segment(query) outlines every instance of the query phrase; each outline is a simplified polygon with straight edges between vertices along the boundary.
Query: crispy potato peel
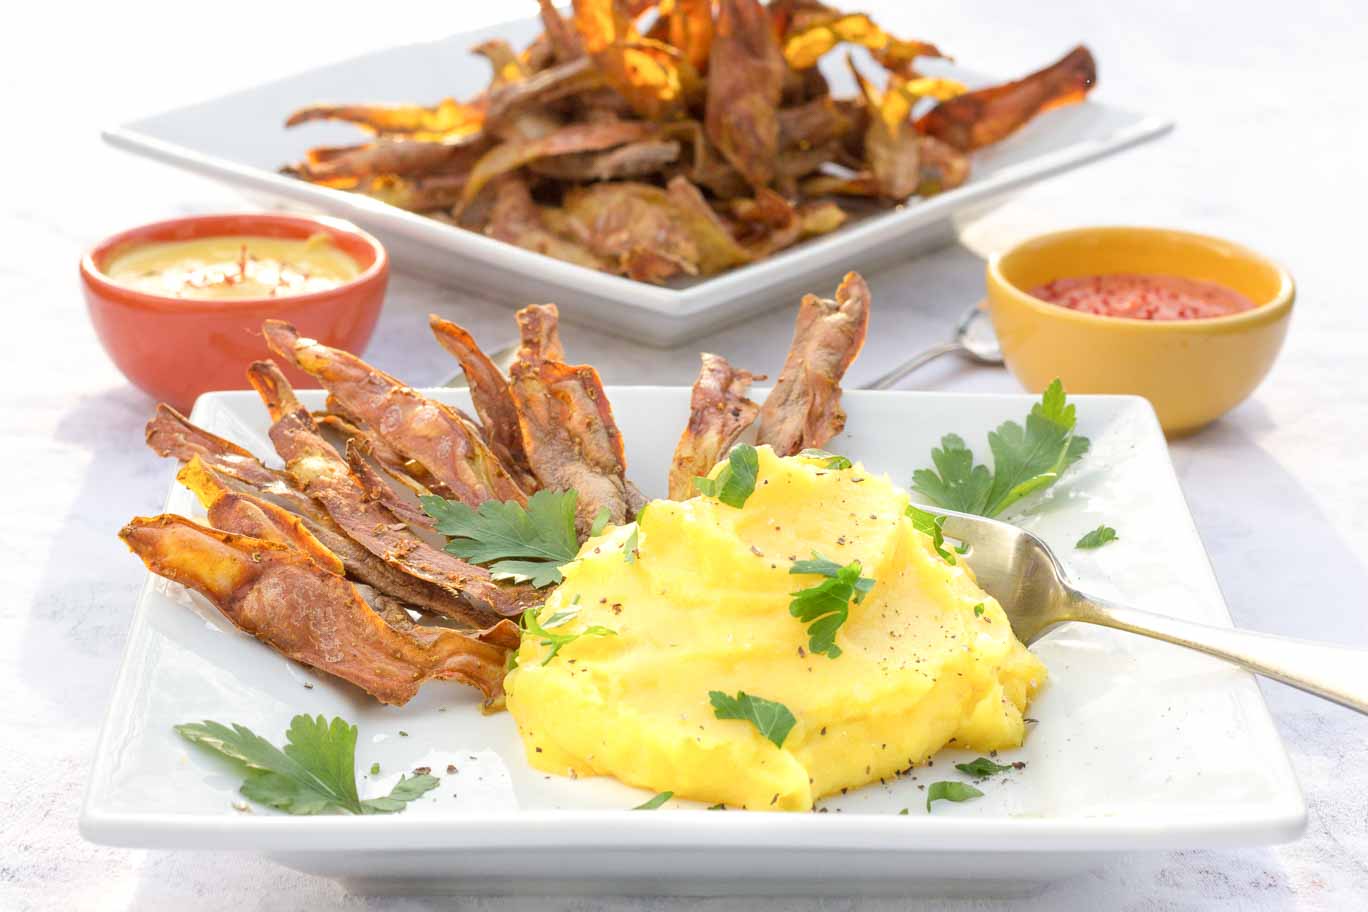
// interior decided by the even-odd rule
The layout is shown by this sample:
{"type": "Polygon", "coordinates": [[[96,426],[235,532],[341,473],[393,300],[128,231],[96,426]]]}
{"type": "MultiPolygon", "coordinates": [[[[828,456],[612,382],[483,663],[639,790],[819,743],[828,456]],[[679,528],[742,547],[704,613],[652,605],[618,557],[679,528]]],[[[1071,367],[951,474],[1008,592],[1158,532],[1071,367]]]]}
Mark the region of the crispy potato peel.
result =
{"type": "Polygon", "coordinates": [[[284,544],[207,528],[177,515],[134,519],[120,531],[120,538],[154,572],[203,594],[232,624],[286,656],[357,685],[385,704],[404,705],[426,680],[451,678],[476,687],[492,702],[501,699],[506,650],[507,628],[469,636],[453,630],[428,629],[422,637],[406,635],[382,621],[348,581],[319,567],[313,558],[284,544]]]}
{"type": "Polygon", "coordinates": [[[291,114],[287,127],[325,119],[352,123],[376,137],[372,142],[350,147],[316,147],[283,171],[326,187],[354,192],[575,265],[654,283],[676,282],[740,267],[839,227],[854,216],[953,189],[969,178],[970,152],[1005,138],[1043,111],[1082,99],[1096,81],[1095,65],[1084,47],[1022,80],[970,91],[953,79],[918,72],[917,61],[946,56],[930,41],[893,35],[865,13],[804,0],[575,0],[568,15],[539,0],[543,32],[520,52],[498,38],[471,49],[491,64],[487,87],[463,102],[449,97],[433,105],[316,104],[291,114]],[[858,75],[860,91],[853,99],[834,96],[818,63],[839,48],[862,48],[885,75],[858,75]],[[763,223],[734,216],[748,205],[776,213],[769,192],[785,199],[790,216],[763,223]],[[847,210],[846,198],[864,199],[847,210]]]}
{"type": "MultiPolygon", "coordinates": [[[[479,446],[505,478],[525,478],[525,491],[575,492],[575,531],[582,545],[603,521],[619,525],[636,519],[646,500],[626,474],[625,445],[600,377],[592,366],[567,364],[554,303],[519,310],[520,347],[506,378],[463,327],[434,315],[429,323],[439,342],[460,360],[470,380],[478,421],[351,356],[301,336],[290,325],[270,320],[262,327],[271,348],[321,379],[330,395],[317,417],[301,404],[282,372],[269,360],[251,364],[247,374],[272,419],[268,435],[285,469],[269,468],[247,449],[197,427],[167,406],[160,406],[147,427],[148,446],[183,463],[177,478],[198,498],[211,526],[174,516],[134,519],[119,534],[152,572],[198,590],[233,624],[285,655],[351,682],[386,703],[404,704],[427,679],[453,679],[478,687],[492,708],[500,701],[506,652],[518,646],[519,629],[508,620],[545,601],[547,590],[495,580],[496,573],[439,548],[436,524],[410,497],[436,490],[447,494],[469,480],[467,459],[479,446]],[[437,616],[461,629],[419,623],[420,612],[437,616]],[[340,450],[321,433],[320,424],[341,435],[340,450]]],[[[792,347],[775,388],[760,407],[746,396],[752,382],[765,377],[734,367],[721,355],[705,353],[668,479],[671,497],[691,497],[694,478],[707,472],[758,418],[757,439],[785,453],[824,443],[843,428],[840,380],[864,342],[870,295],[861,277],[851,272],[830,301],[807,295],[800,304],[792,347]]],[[[734,200],[727,222],[756,251],[783,233],[823,229],[840,210],[794,205],[762,187],[751,197],[734,200]]],[[[719,223],[694,232],[729,234],[694,186],[679,176],[667,191],[703,209],[695,218],[719,223]]],[[[502,500],[511,509],[522,502],[485,485],[471,507],[502,500]]]]}

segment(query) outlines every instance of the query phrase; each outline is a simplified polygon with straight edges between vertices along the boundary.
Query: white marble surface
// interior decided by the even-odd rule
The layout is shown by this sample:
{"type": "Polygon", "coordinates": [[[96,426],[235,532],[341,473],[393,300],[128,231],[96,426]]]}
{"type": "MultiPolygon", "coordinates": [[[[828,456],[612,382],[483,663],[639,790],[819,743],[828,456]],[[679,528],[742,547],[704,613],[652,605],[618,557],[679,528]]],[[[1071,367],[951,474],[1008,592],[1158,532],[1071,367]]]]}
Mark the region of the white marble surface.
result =
{"type": "MultiPolygon", "coordinates": [[[[4,189],[0,196],[0,295],[6,318],[0,356],[10,378],[0,403],[4,505],[0,512],[0,568],[10,589],[0,605],[0,782],[0,909],[504,908],[674,910],[694,902],[652,898],[511,900],[363,898],[249,856],[113,850],[84,843],[75,826],[81,792],[142,569],[113,538],[121,521],[159,506],[172,470],[142,447],[141,428],[152,402],[125,384],[101,352],[85,319],[74,268],[80,250],[110,231],[157,217],[243,205],[211,184],[107,151],[95,136],[98,127],[376,47],[463,29],[519,13],[528,3],[287,4],[245,0],[213,9],[133,0],[120,5],[31,4],[0,33],[4,189]]],[[[1273,632],[1368,644],[1368,314],[1361,280],[1368,120],[1362,86],[1368,75],[1368,18],[1355,0],[1288,4],[1159,0],[1141,5],[1050,3],[917,4],[918,13],[888,0],[867,5],[990,71],[1018,72],[1084,39],[1101,60],[1101,97],[1176,117],[1176,133],[1159,143],[1037,187],[967,230],[967,243],[979,251],[1051,226],[1109,222],[1168,224],[1228,235],[1281,258],[1299,279],[1300,301],[1283,359],[1255,397],[1206,432],[1172,446],[1182,482],[1238,623],[1273,632]]],[[[1311,823],[1300,842],[1268,849],[1131,856],[1028,900],[926,902],[945,909],[1348,910],[1368,903],[1368,720],[1272,684],[1264,687],[1308,797],[1311,823]]],[[[980,262],[968,249],[950,249],[875,275],[876,327],[851,380],[867,380],[940,333],[981,290],[980,262]]],[[[434,309],[462,321],[489,345],[507,337],[507,308],[398,276],[369,355],[417,384],[438,378],[449,362],[428,340],[421,316],[434,309]]],[[[614,383],[686,382],[694,370],[696,346],[667,354],[643,351],[569,327],[568,344],[614,383]]],[[[778,363],[792,314],[783,309],[700,343],[750,366],[778,363]]],[[[943,389],[1006,391],[1015,386],[1003,373],[949,362],[914,376],[910,384],[943,389]]],[[[706,909],[904,909],[907,900],[705,900],[706,909]]]]}

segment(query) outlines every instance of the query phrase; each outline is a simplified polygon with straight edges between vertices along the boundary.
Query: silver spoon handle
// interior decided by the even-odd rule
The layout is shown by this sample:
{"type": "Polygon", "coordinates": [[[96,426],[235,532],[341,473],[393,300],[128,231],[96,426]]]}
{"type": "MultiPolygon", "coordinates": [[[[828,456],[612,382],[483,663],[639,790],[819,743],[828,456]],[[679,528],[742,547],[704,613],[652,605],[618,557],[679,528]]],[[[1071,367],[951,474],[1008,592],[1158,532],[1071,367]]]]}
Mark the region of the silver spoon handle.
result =
{"type": "Polygon", "coordinates": [[[885,390],[894,386],[904,377],[938,357],[958,351],[961,347],[960,343],[952,341],[940,344],[924,350],[884,375],[862,387],[864,389],[885,390]]]}
{"type": "Polygon", "coordinates": [[[1368,650],[1344,647],[1229,628],[1216,627],[1180,620],[1111,603],[1101,599],[1080,594],[1070,619],[1128,631],[1200,651],[1236,664],[1250,670],[1368,715],[1368,650]]]}

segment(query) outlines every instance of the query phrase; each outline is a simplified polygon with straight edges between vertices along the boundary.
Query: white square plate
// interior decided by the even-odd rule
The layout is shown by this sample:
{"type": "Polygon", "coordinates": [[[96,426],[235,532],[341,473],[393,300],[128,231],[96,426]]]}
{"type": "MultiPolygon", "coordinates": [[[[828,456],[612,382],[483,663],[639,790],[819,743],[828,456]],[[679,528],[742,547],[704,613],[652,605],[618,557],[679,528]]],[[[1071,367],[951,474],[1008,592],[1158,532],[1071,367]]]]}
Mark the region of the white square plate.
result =
{"type": "MultiPolygon", "coordinates": [[[[611,780],[550,778],[528,767],[511,716],[482,716],[474,690],[434,681],[403,709],[381,706],[350,686],[293,663],[234,629],[202,600],[154,576],[139,600],[83,810],[81,832],[96,842],[126,846],[261,851],[288,865],[373,889],[421,886],[469,891],[788,892],[858,893],[910,889],[996,891],[1071,874],[1119,851],[1253,845],[1296,838],[1305,824],[1305,805],[1259,691],[1248,674],[1207,657],[1111,630],[1067,624],[1034,645],[1052,679],[1029,713],[1038,720],[1022,750],[1006,755],[1027,767],[984,786],[985,797],[965,804],[940,803],[928,817],[919,784],[958,777],[950,764],[970,757],[949,750],[935,757],[933,769],[821,803],[830,813],[709,812],[677,801],[654,813],[626,811],[649,796],[611,780]],[[279,743],[292,714],[340,715],[360,726],[357,761],[363,797],[387,790],[400,773],[423,765],[442,775],[442,786],[398,815],[301,817],[234,810],[240,776],[173,733],[173,724],[204,719],[242,723],[279,743]],[[363,775],[377,761],[383,775],[363,775]]],[[[1165,442],[1149,404],[1136,397],[1079,396],[1079,430],[1094,442],[1089,455],[1014,519],[1049,541],[1083,588],[1151,610],[1219,626],[1231,622],[1171,467],[1165,442]],[[1094,552],[1074,549],[1077,537],[1104,521],[1118,529],[1121,541],[1094,552]]],[[[987,430],[1026,413],[1031,397],[897,392],[847,392],[848,428],[829,446],[905,483],[943,433],[957,432],[985,457],[987,430]]],[[[661,496],[671,453],[687,413],[687,389],[635,387],[608,390],[627,444],[631,475],[649,495],[661,496]]],[[[268,456],[267,415],[252,392],[202,396],[192,416],[197,423],[268,456]]],[[[190,493],[173,485],[166,510],[202,516],[190,493]]],[[[468,407],[464,392],[437,389],[430,396],[468,407]]],[[[307,392],[305,404],[321,408],[322,394],[307,392]]]]}
{"type": "MultiPolygon", "coordinates": [[[[432,102],[449,95],[464,97],[486,86],[489,66],[467,49],[490,37],[504,37],[520,47],[541,29],[537,19],[525,19],[428,43],[387,49],[110,129],[103,136],[116,146],[228,183],[255,197],[346,217],[380,237],[401,267],[510,303],[555,300],[567,318],[652,345],[671,347],[795,298],[811,288],[834,287],[841,273],[907,257],[953,239],[955,219],[967,217],[1008,192],[1163,133],[1169,122],[1092,101],[1047,113],[1004,142],[975,154],[970,181],[954,191],[874,215],[759,262],[707,279],[661,288],[566,263],[346,192],[319,187],[277,172],[313,146],[358,143],[365,135],[348,125],[315,123],[288,130],[282,126],[289,112],[321,100],[404,100],[432,102]]],[[[957,76],[972,86],[996,81],[956,67],[929,62],[927,72],[957,76]]],[[[842,65],[829,71],[834,93],[853,94],[851,76],[842,65]]],[[[1041,50],[1041,63],[1061,49],[1051,46],[1041,50]]]]}

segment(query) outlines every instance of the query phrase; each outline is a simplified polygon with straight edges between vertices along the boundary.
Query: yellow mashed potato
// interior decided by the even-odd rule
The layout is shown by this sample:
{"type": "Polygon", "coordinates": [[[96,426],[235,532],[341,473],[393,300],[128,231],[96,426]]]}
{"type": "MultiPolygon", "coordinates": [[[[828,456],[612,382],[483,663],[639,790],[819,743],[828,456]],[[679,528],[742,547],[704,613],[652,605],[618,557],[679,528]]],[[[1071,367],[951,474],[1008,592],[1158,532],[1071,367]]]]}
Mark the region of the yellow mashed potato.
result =
{"type": "Polygon", "coordinates": [[[550,632],[570,635],[596,625],[616,631],[613,636],[583,636],[563,646],[553,659],[539,636],[526,635],[507,683],[508,701],[533,766],[548,773],[577,776],[608,775],[635,786],[704,802],[756,809],[807,810],[820,797],[889,777],[949,745],[983,751],[1019,747],[1024,737],[1023,712],[1046,677],[1045,667],[1013,636],[1000,605],[977,586],[963,559],[949,565],[905,515],[907,493],[859,466],[837,471],[810,457],[781,458],[760,446],[758,483],[740,510],[711,497],[652,502],[636,525],[615,528],[587,542],[538,616],[544,621],[574,606],[580,613],[550,632]],[[790,575],[790,566],[815,551],[843,565],[855,559],[876,584],[837,632],[838,659],[808,651],[807,625],[788,611],[793,592],[823,581],[818,575],[790,575]],[[708,694],[713,690],[754,695],[786,705],[797,721],[779,748],[748,721],[716,719],[708,694]],[[636,559],[628,563],[624,549],[636,529],[636,559]]]}

